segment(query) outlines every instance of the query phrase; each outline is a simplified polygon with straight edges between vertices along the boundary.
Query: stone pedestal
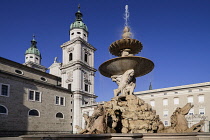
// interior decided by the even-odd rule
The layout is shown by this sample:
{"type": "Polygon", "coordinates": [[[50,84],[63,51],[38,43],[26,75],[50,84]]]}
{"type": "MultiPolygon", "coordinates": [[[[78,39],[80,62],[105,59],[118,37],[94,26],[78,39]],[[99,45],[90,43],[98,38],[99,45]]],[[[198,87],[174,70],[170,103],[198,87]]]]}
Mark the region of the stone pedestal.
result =
{"type": "Polygon", "coordinates": [[[59,134],[61,135],[55,134],[31,135],[27,135],[21,136],[22,140],[210,140],[210,133],[155,133],[148,133],[140,134],[142,133],[130,134],[114,133],[110,133],[108,134],[66,134],[59,134]]]}
{"type": "Polygon", "coordinates": [[[52,134],[46,135],[29,135],[21,136],[22,138],[22,140],[142,140],[143,134],[127,134],[115,133],[112,133],[108,134],[76,134],[68,135],[70,134],[62,135],[56,135],[52,134]]]}

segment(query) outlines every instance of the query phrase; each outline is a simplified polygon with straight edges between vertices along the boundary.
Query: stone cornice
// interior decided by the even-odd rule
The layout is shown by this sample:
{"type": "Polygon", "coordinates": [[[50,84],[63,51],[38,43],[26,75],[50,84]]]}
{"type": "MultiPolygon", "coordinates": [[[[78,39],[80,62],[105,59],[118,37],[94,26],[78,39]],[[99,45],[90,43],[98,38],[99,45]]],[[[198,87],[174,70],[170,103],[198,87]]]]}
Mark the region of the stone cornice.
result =
{"type": "Polygon", "coordinates": [[[88,108],[99,105],[102,105],[106,102],[104,101],[100,102],[96,102],[88,104],[82,105],[81,108],[84,108],[82,109],[87,108],[88,108]]]}
{"type": "Polygon", "coordinates": [[[25,65],[29,67],[31,67],[38,70],[45,72],[46,72],[47,68],[43,66],[30,61],[22,64],[25,65]]]}
{"type": "Polygon", "coordinates": [[[96,51],[96,48],[95,48],[90,44],[86,41],[80,37],[77,37],[73,39],[62,44],[61,47],[61,48],[65,48],[65,47],[70,45],[76,42],[77,41],[79,41],[86,45],[88,48],[94,51],[96,51]]]}
{"type": "Polygon", "coordinates": [[[76,90],[77,91],[72,91],[74,95],[75,94],[79,94],[85,96],[87,96],[93,98],[97,98],[99,96],[96,96],[96,95],[85,92],[84,91],[76,90]]]}
{"type": "Polygon", "coordinates": [[[74,69],[83,69],[84,68],[88,70],[96,72],[97,70],[94,68],[89,66],[83,62],[78,60],[76,61],[71,62],[68,64],[64,65],[60,68],[61,70],[69,67],[75,66],[74,69]],[[77,65],[79,66],[76,66],[77,65]]]}
{"type": "Polygon", "coordinates": [[[181,90],[193,88],[199,88],[203,87],[208,86],[210,87],[210,82],[206,82],[202,83],[199,83],[195,84],[185,85],[173,87],[165,88],[150,90],[142,91],[133,93],[136,95],[146,94],[150,94],[162,92],[166,92],[178,90],[181,90]]]}
{"type": "Polygon", "coordinates": [[[67,94],[72,94],[72,91],[69,90],[65,88],[52,84],[41,81],[35,79],[29,78],[24,76],[11,73],[6,71],[0,70],[0,74],[1,73],[15,77],[23,79],[28,81],[42,85],[48,86],[52,88],[56,88],[57,90],[61,90],[67,92],[69,93],[67,94]]]}
{"type": "Polygon", "coordinates": [[[5,65],[6,65],[22,70],[29,71],[34,74],[40,74],[38,75],[43,76],[49,78],[56,79],[60,79],[61,82],[61,78],[57,76],[41,71],[27,66],[13,61],[7,59],[2,57],[0,57],[0,62],[5,65]]]}

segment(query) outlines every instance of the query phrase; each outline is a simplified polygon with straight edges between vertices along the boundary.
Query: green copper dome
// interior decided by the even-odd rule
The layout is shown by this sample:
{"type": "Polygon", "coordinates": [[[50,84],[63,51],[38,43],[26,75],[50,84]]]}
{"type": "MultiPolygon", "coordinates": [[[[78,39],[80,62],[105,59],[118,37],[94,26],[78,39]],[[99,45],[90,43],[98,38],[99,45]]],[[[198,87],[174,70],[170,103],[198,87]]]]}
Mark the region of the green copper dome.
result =
{"type": "Polygon", "coordinates": [[[83,29],[87,31],[88,31],[88,29],[86,25],[84,25],[86,24],[81,21],[77,21],[73,22],[70,26],[70,30],[75,29],[73,28],[78,28],[83,29]]]}
{"type": "Polygon", "coordinates": [[[84,29],[86,31],[88,31],[88,29],[85,23],[83,22],[82,17],[83,15],[80,11],[80,6],[78,6],[78,11],[75,13],[76,19],[70,26],[70,30],[75,29],[73,28],[77,28],[84,29]]]}
{"type": "Polygon", "coordinates": [[[28,54],[34,54],[41,57],[41,54],[36,45],[37,43],[35,39],[34,40],[34,36],[31,42],[31,47],[26,50],[25,55],[28,54]]]}

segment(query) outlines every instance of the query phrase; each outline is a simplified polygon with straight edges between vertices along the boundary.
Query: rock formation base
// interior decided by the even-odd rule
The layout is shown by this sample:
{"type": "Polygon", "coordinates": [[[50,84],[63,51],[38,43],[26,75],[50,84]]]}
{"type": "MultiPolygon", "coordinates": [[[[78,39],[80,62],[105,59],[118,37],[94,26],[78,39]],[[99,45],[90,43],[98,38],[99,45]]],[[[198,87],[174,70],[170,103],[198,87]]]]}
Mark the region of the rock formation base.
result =
{"type": "Polygon", "coordinates": [[[189,128],[186,121],[185,116],[193,106],[189,103],[182,108],[177,108],[171,117],[171,126],[165,127],[159,117],[156,113],[149,104],[134,95],[126,95],[124,96],[117,96],[111,99],[112,100],[107,102],[103,105],[99,105],[95,108],[94,112],[91,117],[86,114],[83,115],[85,119],[86,124],[86,128],[81,130],[80,134],[93,134],[114,133],[177,133],[200,132],[204,122],[203,120],[189,128]]]}

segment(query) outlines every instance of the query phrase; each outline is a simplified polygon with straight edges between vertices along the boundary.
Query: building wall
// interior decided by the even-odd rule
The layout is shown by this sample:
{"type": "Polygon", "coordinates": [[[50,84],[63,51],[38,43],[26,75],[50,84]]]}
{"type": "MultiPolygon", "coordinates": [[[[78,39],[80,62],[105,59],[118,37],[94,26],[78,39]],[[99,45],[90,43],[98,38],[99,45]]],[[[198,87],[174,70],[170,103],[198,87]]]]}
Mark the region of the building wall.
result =
{"type": "Polygon", "coordinates": [[[27,78],[32,79],[42,82],[55,85],[58,86],[56,85],[61,85],[61,78],[47,73],[43,72],[39,70],[37,70],[33,68],[28,67],[10,60],[0,57],[0,70],[3,71],[10,73],[14,73],[13,74],[25,77],[29,77],[27,78]],[[18,74],[16,71],[18,70],[22,72],[22,74],[18,74]]]}
{"type": "Polygon", "coordinates": [[[169,126],[170,124],[170,117],[177,107],[183,107],[186,103],[191,102],[194,106],[192,110],[190,110],[191,114],[188,114],[186,117],[188,121],[189,127],[198,122],[202,119],[206,118],[205,124],[202,131],[209,132],[209,125],[210,117],[209,119],[210,113],[210,82],[205,82],[207,83],[203,83],[188,85],[174,87],[159,89],[145,91],[139,92],[135,92],[135,95],[144,100],[148,103],[151,104],[158,114],[163,122],[167,121],[169,126]],[[199,96],[203,96],[204,97],[204,101],[199,101],[199,96]],[[205,110],[204,114],[200,114],[199,110],[201,110],[201,108],[205,110]],[[164,101],[165,103],[167,99],[168,105],[164,105],[164,101]],[[173,102],[177,103],[177,98],[179,101],[178,105],[173,102]],[[167,113],[168,111],[168,115],[163,115],[167,113]],[[195,111],[191,112],[193,109],[195,111]]]}
{"type": "MultiPolygon", "coordinates": [[[[9,96],[4,96],[0,95],[0,105],[2,105],[8,109],[8,114],[0,114],[0,132],[4,133],[4,132],[8,131],[11,133],[17,132],[23,133],[32,131],[39,132],[52,132],[57,133],[68,132],[72,132],[73,112],[73,94],[68,90],[58,86],[50,83],[57,83],[55,79],[53,82],[53,78],[50,79],[51,75],[44,75],[48,79],[46,83],[39,79],[35,80],[34,79],[33,75],[42,76],[38,74],[33,71],[27,71],[24,69],[18,68],[25,74],[23,75],[18,74],[13,71],[17,67],[11,67],[11,65],[9,70],[9,64],[5,67],[1,64],[0,71],[0,85],[3,84],[9,85],[9,96]],[[29,91],[35,91],[40,92],[40,101],[30,100],[29,98],[29,91]],[[56,96],[63,97],[64,101],[64,105],[56,105],[56,96]],[[33,109],[38,110],[40,116],[29,116],[29,111],[33,109]],[[63,114],[64,118],[56,118],[56,114],[60,112],[63,114]]],[[[22,67],[27,67],[26,65],[22,67]]]]}

